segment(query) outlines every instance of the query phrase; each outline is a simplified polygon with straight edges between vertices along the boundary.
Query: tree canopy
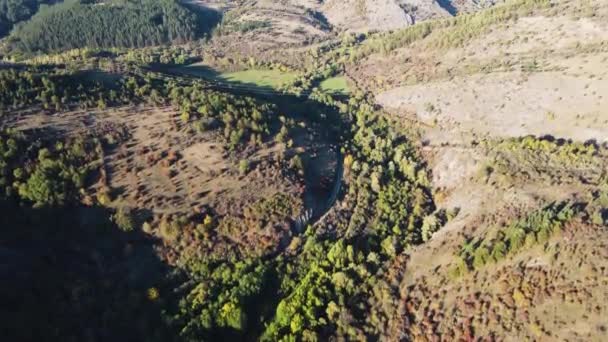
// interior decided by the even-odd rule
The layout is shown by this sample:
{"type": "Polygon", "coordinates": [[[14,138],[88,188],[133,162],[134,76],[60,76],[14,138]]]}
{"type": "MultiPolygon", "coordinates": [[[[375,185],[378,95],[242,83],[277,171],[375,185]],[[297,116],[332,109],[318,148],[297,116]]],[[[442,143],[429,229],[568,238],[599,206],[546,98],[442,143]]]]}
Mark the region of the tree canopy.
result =
{"type": "Polygon", "coordinates": [[[26,23],[15,29],[11,36],[11,43],[13,47],[25,52],[48,51],[56,51],[86,47],[100,48],[105,47],[140,47],[170,43],[183,43],[194,39],[202,35],[206,26],[205,19],[172,0],[153,1],[149,0],[116,0],[100,3],[89,3],[73,1],[43,8],[26,23]]]}

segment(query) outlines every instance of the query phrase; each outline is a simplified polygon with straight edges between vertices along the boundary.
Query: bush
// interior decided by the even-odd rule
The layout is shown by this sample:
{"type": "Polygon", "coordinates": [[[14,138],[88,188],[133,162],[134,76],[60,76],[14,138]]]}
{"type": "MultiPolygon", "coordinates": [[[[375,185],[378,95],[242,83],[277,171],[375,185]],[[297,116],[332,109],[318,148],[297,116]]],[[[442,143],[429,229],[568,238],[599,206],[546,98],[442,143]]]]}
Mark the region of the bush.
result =
{"type": "Polygon", "coordinates": [[[243,175],[247,174],[250,168],[250,164],[248,160],[246,159],[244,159],[239,162],[239,172],[243,175]]]}
{"type": "Polygon", "coordinates": [[[19,194],[20,196],[33,202],[36,207],[45,206],[54,206],[63,205],[66,198],[66,183],[60,176],[61,171],[55,163],[46,167],[40,167],[30,176],[26,183],[22,184],[19,189],[19,194]]]}
{"type": "Polygon", "coordinates": [[[295,155],[290,161],[290,167],[295,170],[299,173],[302,173],[304,169],[304,165],[302,160],[300,156],[299,155],[295,155]]]}
{"type": "Polygon", "coordinates": [[[176,240],[178,236],[179,232],[179,228],[177,223],[176,222],[172,222],[166,219],[163,219],[160,224],[159,230],[161,238],[166,241],[171,242],[176,240]]]}
{"type": "Polygon", "coordinates": [[[497,262],[503,259],[506,255],[507,251],[506,246],[504,242],[500,241],[494,245],[491,256],[492,256],[493,261],[497,262]]]}
{"type": "Polygon", "coordinates": [[[98,203],[102,206],[106,206],[110,204],[112,202],[112,198],[111,197],[110,192],[107,188],[103,188],[98,191],[96,195],[98,203]]]}
{"type": "Polygon", "coordinates": [[[456,257],[455,263],[452,267],[449,272],[449,276],[453,279],[460,277],[464,275],[468,272],[468,267],[466,261],[464,260],[460,257],[456,257]]]}
{"type": "Polygon", "coordinates": [[[603,213],[604,210],[602,209],[598,209],[593,212],[591,217],[592,223],[596,224],[597,225],[604,225],[605,223],[605,221],[603,213]]]}
{"type": "Polygon", "coordinates": [[[150,223],[148,222],[144,222],[142,225],[142,231],[147,234],[151,234],[152,232],[152,227],[150,223]]]}
{"type": "Polygon", "coordinates": [[[422,224],[421,231],[422,240],[425,242],[431,239],[432,235],[437,231],[443,226],[445,225],[448,220],[447,212],[443,209],[438,211],[431,215],[425,217],[422,224]]]}
{"type": "Polygon", "coordinates": [[[129,208],[121,207],[117,211],[112,218],[114,222],[115,222],[119,229],[126,232],[130,232],[134,230],[135,226],[131,211],[129,208]]]}
{"type": "Polygon", "coordinates": [[[487,248],[485,247],[479,247],[481,248],[477,248],[473,257],[473,266],[475,269],[479,269],[483,267],[490,259],[490,255],[487,248]]]}

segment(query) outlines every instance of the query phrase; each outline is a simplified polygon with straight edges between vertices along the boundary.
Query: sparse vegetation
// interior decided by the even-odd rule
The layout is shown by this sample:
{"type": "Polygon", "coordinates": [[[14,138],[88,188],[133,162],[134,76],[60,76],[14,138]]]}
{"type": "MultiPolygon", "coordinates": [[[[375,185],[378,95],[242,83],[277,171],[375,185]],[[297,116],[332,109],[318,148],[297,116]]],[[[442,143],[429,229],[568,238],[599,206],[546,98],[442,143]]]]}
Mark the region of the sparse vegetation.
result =
{"type": "Polygon", "coordinates": [[[502,6],[498,6],[478,13],[469,14],[443,20],[431,21],[424,22],[393,33],[381,34],[366,41],[356,52],[351,55],[351,60],[357,60],[374,53],[380,53],[387,54],[393,51],[429,37],[428,46],[436,48],[448,48],[461,45],[475,37],[480,36],[495,25],[517,19],[521,15],[527,15],[536,10],[551,7],[551,2],[547,0],[516,0],[502,6]]]}

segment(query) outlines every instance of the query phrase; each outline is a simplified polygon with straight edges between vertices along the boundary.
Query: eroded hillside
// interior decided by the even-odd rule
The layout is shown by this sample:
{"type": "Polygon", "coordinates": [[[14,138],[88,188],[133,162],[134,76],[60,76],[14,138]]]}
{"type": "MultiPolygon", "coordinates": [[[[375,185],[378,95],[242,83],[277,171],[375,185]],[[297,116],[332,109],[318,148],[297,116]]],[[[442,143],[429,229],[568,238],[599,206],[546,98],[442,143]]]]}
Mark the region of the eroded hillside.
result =
{"type": "Polygon", "coordinates": [[[389,315],[396,317],[387,327],[394,330],[385,337],[390,340],[403,333],[415,338],[465,339],[480,336],[511,340],[601,340],[605,338],[605,302],[605,212],[600,209],[605,198],[607,160],[605,153],[608,122],[607,101],[608,44],[607,7],[600,1],[550,3],[541,1],[521,1],[445,22],[431,22],[367,40],[352,55],[355,62],[347,67],[348,76],[374,94],[377,103],[398,121],[418,127],[421,146],[432,170],[436,205],[448,211],[458,208],[458,215],[435,233],[426,244],[413,250],[408,261],[399,266],[406,269],[398,287],[402,300],[393,303],[400,308],[389,315]],[[559,224],[549,220],[551,203],[578,206],[571,219],[559,224]],[[536,230],[546,224],[548,231],[536,230]]]}

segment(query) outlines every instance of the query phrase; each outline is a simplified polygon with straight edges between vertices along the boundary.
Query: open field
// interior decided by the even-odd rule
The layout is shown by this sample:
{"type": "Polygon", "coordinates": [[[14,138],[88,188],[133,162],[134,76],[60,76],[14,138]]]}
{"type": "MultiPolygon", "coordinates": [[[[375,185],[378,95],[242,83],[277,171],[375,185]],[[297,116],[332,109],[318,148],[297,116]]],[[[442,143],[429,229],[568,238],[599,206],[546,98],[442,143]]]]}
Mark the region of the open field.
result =
{"type": "Polygon", "coordinates": [[[349,86],[346,78],[342,76],[333,77],[323,80],[320,84],[320,89],[331,93],[342,94],[349,94],[349,86]]]}
{"type": "Polygon", "coordinates": [[[297,77],[297,73],[293,72],[267,69],[253,69],[231,72],[219,72],[204,64],[193,64],[185,67],[175,68],[171,71],[196,76],[208,80],[224,84],[232,84],[236,86],[250,86],[256,88],[277,89],[284,84],[291,82],[297,77]]]}
{"type": "MultiPolygon", "coordinates": [[[[487,137],[516,137],[530,134],[540,136],[547,135],[584,141],[594,139],[601,143],[608,139],[608,98],[603,94],[608,94],[608,79],[603,80],[565,75],[560,72],[548,72],[527,74],[519,72],[506,72],[455,78],[449,81],[441,81],[396,88],[378,95],[378,102],[385,107],[403,113],[415,113],[417,119],[427,124],[435,127],[428,130],[426,139],[437,142],[459,141],[461,136],[473,133],[480,138],[487,137]]],[[[608,64],[604,64],[602,68],[608,68],[608,64]]]]}
{"type": "Polygon", "coordinates": [[[224,80],[228,82],[232,82],[250,84],[254,84],[260,87],[268,87],[277,89],[282,85],[292,81],[296,76],[296,74],[292,72],[284,72],[277,70],[271,70],[254,69],[250,70],[247,70],[222,74],[218,80],[224,80]]]}

